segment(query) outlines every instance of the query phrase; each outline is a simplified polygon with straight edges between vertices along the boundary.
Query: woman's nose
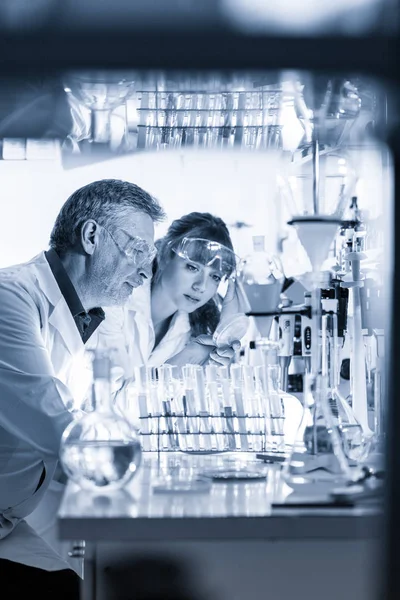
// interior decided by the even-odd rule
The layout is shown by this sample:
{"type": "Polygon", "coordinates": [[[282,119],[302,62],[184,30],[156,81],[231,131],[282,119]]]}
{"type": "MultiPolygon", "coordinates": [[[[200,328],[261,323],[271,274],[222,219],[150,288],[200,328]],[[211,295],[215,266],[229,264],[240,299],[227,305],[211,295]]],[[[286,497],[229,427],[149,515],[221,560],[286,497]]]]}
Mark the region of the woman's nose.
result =
{"type": "Polygon", "coordinates": [[[200,272],[202,273],[198,273],[196,278],[192,285],[193,289],[200,292],[204,292],[206,288],[206,277],[204,272],[200,272]]]}

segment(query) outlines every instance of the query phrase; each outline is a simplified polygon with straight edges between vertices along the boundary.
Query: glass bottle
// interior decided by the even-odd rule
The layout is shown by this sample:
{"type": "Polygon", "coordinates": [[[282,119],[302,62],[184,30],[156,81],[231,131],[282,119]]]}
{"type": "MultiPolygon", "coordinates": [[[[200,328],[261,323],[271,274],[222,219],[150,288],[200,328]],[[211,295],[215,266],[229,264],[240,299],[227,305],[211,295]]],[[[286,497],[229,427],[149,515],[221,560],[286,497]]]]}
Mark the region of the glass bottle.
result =
{"type": "Polygon", "coordinates": [[[82,488],[94,490],[112,490],[119,489],[126,485],[136,473],[141,463],[141,446],[135,430],[129,422],[114,410],[112,402],[111,383],[111,361],[110,352],[96,352],[93,357],[93,380],[92,389],[94,410],[69,424],[62,437],[60,452],[60,460],[67,476],[82,488]]]}

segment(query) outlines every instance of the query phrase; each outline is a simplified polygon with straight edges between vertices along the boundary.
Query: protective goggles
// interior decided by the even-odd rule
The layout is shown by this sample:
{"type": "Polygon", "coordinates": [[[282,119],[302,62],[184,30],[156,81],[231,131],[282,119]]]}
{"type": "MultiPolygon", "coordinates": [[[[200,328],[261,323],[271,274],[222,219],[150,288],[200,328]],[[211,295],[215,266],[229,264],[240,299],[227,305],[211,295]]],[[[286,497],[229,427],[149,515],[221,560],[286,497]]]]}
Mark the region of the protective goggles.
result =
{"type": "Polygon", "coordinates": [[[235,274],[240,258],[231,250],[227,247],[217,242],[201,238],[190,238],[184,237],[176,246],[172,245],[171,248],[177,255],[187,261],[200,264],[209,267],[213,269],[222,275],[228,277],[235,274]]]}
{"type": "Polygon", "coordinates": [[[129,263],[137,267],[139,267],[149,263],[151,264],[157,253],[156,247],[152,244],[150,244],[139,236],[132,236],[122,229],[117,230],[112,232],[103,226],[103,227],[118,248],[125,256],[129,263]]]}

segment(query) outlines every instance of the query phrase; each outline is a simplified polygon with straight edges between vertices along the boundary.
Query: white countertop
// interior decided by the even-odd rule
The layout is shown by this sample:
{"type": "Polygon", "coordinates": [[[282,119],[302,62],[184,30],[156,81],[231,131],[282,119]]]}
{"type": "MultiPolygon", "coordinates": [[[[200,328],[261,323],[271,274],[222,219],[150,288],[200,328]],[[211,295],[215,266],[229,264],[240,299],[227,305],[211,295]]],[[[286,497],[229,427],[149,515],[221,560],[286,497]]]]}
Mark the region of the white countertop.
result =
{"type": "Polygon", "coordinates": [[[274,508],[271,503],[282,503],[291,491],[281,478],[280,464],[267,465],[250,453],[231,453],[216,455],[189,455],[177,452],[156,453],[144,453],[139,471],[123,491],[104,493],[94,493],[79,489],[74,483],[68,483],[58,516],[60,537],[65,540],[84,539],[88,541],[116,541],[169,539],[173,540],[198,539],[332,538],[347,538],[378,537],[382,528],[379,509],[373,508],[274,508]],[[157,493],[154,486],[171,476],[180,480],[190,480],[204,470],[231,466],[244,463],[250,468],[266,471],[266,480],[213,482],[209,491],[186,493],[157,493]]]}

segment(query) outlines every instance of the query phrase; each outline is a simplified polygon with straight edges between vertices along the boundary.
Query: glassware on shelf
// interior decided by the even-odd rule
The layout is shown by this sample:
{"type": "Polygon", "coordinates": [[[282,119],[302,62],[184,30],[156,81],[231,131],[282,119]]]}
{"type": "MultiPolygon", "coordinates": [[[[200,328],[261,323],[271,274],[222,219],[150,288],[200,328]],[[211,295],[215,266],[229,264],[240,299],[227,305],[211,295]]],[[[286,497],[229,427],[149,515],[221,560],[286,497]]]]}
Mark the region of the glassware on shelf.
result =
{"type": "Polygon", "coordinates": [[[315,179],[312,146],[308,145],[302,152],[300,156],[295,156],[288,170],[288,177],[289,191],[292,195],[292,202],[305,214],[313,214],[314,210],[313,202],[314,186],[318,187],[318,200],[317,213],[323,215],[335,215],[342,219],[342,213],[354,192],[357,180],[357,176],[353,162],[346,150],[341,150],[327,146],[319,146],[318,157],[318,179],[315,185],[315,179]]]}
{"type": "Polygon", "coordinates": [[[233,147],[255,150],[281,147],[281,116],[282,92],[279,88],[270,90],[263,87],[253,91],[242,90],[238,91],[225,89],[221,80],[219,90],[212,86],[205,90],[185,91],[176,87],[167,91],[156,85],[154,89],[138,91],[139,108],[138,147],[159,149],[192,146],[204,148],[227,148],[233,147]]]}
{"type": "Polygon", "coordinates": [[[63,433],[60,449],[60,460],[68,477],[84,489],[108,491],[122,488],[129,482],[136,473],[141,463],[141,446],[135,430],[132,425],[113,409],[110,377],[112,364],[110,353],[100,352],[95,352],[93,358],[93,382],[92,386],[94,410],[86,414],[79,419],[72,422],[63,433]]]}
{"type": "Polygon", "coordinates": [[[111,121],[111,114],[114,109],[124,104],[129,96],[133,93],[134,87],[134,81],[124,74],[118,73],[110,73],[95,71],[89,72],[81,72],[71,73],[66,76],[64,82],[64,88],[67,94],[70,94],[84,106],[90,110],[91,118],[91,142],[98,145],[109,146],[112,140],[111,121]]]}

